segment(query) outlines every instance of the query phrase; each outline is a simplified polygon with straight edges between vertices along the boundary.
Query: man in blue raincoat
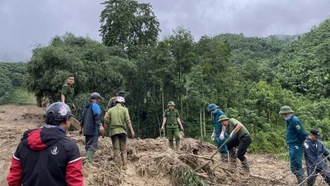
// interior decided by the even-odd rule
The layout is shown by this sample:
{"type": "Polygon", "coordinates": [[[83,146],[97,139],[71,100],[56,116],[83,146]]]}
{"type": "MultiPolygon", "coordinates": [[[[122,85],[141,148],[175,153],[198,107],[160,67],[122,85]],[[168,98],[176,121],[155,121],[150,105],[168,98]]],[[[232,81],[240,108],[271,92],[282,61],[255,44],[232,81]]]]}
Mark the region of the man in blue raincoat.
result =
{"type": "Polygon", "coordinates": [[[327,184],[330,185],[330,174],[328,166],[325,159],[329,160],[330,162],[330,153],[328,149],[324,146],[322,142],[318,140],[318,139],[322,138],[318,130],[314,129],[310,131],[310,135],[307,139],[305,143],[305,155],[306,165],[308,176],[308,181],[307,179],[308,186],[313,186],[315,182],[318,173],[320,173],[324,179],[327,184]]]}
{"type": "MultiPolygon", "coordinates": [[[[218,122],[219,117],[222,115],[224,115],[224,113],[222,110],[218,109],[219,107],[215,104],[213,103],[208,106],[208,111],[212,113],[213,116],[214,130],[211,137],[212,140],[216,139],[216,143],[218,148],[226,141],[227,135],[225,131],[222,131],[222,127],[221,123],[218,122]]],[[[223,145],[223,146],[219,151],[221,155],[221,158],[223,162],[228,162],[228,153],[226,145],[223,145]]]]}
{"type": "Polygon", "coordinates": [[[304,145],[306,138],[306,131],[305,131],[301,122],[295,115],[293,115],[294,111],[288,106],[283,106],[280,110],[279,114],[281,114],[286,121],[287,123],[286,140],[288,147],[289,151],[290,163],[290,168],[292,172],[296,177],[299,185],[304,186],[308,185],[306,184],[306,180],[302,166],[302,158],[304,150],[304,145]]]}

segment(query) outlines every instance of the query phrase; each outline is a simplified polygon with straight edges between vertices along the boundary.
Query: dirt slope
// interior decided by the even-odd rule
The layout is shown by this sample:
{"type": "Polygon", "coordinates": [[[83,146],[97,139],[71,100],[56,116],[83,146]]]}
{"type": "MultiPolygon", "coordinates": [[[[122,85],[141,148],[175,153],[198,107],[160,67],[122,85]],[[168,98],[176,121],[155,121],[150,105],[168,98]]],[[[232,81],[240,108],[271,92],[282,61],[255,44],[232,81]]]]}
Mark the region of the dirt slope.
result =
{"type": "MultiPolygon", "coordinates": [[[[85,164],[83,169],[85,177],[85,185],[105,186],[109,185],[138,186],[157,186],[178,184],[182,179],[191,181],[186,185],[192,185],[193,181],[192,170],[208,161],[192,155],[193,153],[200,157],[210,157],[217,148],[213,145],[200,141],[188,138],[183,139],[180,153],[168,148],[167,141],[165,138],[152,139],[129,139],[127,143],[128,149],[128,160],[129,158],[128,170],[124,172],[117,169],[113,161],[113,152],[110,138],[99,138],[99,149],[96,154],[94,165],[85,164]]],[[[220,164],[220,155],[215,155],[215,161],[198,172],[199,177],[203,179],[202,183],[205,185],[296,185],[296,180],[290,171],[288,162],[280,160],[275,160],[272,155],[265,155],[251,154],[247,157],[249,162],[251,171],[251,176],[243,176],[239,168],[235,172],[227,164],[220,164]]],[[[6,105],[0,107],[0,185],[7,185],[6,181],[6,177],[9,171],[11,157],[17,146],[24,131],[28,129],[38,127],[43,123],[42,118],[43,110],[34,106],[20,106],[6,105]]],[[[84,155],[84,138],[80,136],[75,132],[67,134],[76,141],[80,149],[82,155],[84,155]]],[[[325,185],[321,178],[318,178],[317,185],[325,185]]]]}

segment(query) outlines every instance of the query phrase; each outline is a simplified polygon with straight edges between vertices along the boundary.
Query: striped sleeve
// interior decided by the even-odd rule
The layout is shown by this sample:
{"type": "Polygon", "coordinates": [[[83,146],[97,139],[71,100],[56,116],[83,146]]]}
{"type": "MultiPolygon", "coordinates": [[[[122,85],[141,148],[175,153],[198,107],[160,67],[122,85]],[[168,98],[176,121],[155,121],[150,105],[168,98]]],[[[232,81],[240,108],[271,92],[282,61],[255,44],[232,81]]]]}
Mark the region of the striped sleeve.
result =
{"type": "Polygon", "coordinates": [[[70,149],[70,151],[68,157],[68,162],[66,170],[66,181],[68,185],[69,186],[83,186],[84,184],[83,185],[84,178],[82,170],[82,158],[81,158],[78,146],[72,140],[72,146],[70,149]]]}
{"type": "Polygon", "coordinates": [[[22,167],[21,162],[19,156],[19,152],[20,146],[23,146],[20,143],[17,149],[13,155],[12,158],[11,162],[10,171],[7,177],[7,180],[8,186],[21,186],[22,180],[22,167]]]}

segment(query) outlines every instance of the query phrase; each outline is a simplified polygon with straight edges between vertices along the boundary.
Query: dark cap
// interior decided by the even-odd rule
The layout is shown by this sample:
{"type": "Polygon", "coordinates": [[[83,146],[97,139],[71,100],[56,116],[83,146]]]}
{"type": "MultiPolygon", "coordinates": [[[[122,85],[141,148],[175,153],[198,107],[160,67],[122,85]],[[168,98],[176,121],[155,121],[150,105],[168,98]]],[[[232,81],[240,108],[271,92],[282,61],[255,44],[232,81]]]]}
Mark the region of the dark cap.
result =
{"type": "Polygon", "coordinates": [[[126,96],[124,91],[119,91],[117,94],[117,96],[124,97],[126,96]]]}
{"type": "Polygon", "coordinates": [[[95,92],[91,94],[91,99],[98,99],[96,98],[102,99],[101,95],[97,92],[95,92]]]}
{"type": "Polygon", "coordinates": [[[318,138],[322,138],[322,137],[317,129],[314,129],[310,131],[311,134],[318,138]]]}

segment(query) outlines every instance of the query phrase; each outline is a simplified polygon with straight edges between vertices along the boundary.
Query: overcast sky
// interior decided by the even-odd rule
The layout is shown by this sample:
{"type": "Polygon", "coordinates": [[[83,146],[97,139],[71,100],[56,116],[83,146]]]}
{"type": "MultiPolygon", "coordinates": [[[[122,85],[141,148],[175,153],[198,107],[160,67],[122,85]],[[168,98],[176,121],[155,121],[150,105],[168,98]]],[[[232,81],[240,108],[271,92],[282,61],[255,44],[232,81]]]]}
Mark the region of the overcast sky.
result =
{"type": "MultiPolygon", "coordinates": [[[[159,20],[161,25],[161,31],[160,39],[170,34],[172,30],[179,26],[183,26],[189,29],[197,41],[201,35],[216,35],[222,33],[242,33],[247,36],[266,36],[274,34],[295,34],[308,32],[312,26],[320,24],[324,20],[330,17],[330,0],[138,0],[142,2],[150,2],[154,8],[155,13],[159,20]]],[[[0,61],[7,62],[28,61],[31,56],[31,51],[36,44],[47,45],[52,37],[70,32],[80,36],[88,36],[93,39],[100,41],[99,32],[99,16],[103,8],[100,4],[104,0],[0,0],[0,61]]]]}

